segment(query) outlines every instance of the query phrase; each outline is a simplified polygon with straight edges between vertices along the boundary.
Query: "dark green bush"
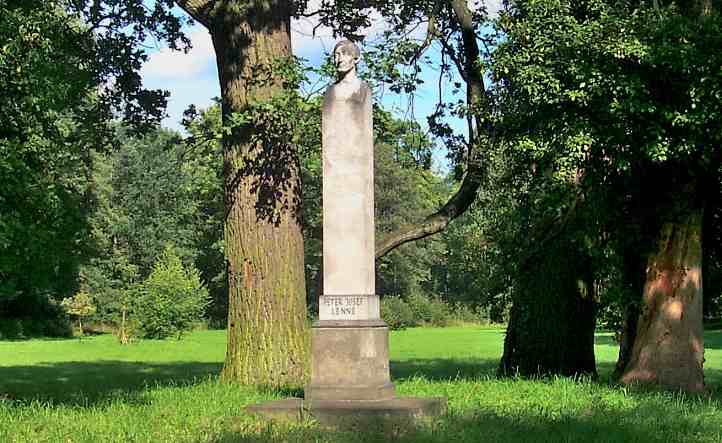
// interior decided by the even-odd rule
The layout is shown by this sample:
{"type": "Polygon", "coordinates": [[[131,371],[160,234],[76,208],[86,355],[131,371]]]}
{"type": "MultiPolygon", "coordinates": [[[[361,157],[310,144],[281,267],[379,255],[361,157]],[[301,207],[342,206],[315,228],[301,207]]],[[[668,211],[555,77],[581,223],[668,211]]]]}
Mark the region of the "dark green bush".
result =
{"type": "Polygon", "coordinates": [[[480,306],[475,307],[467,304],[457,302],[450,306],[450,318],[452,322],[487,325],[491,323],[489,311],[488,307],[480,306]]]}
{"type": "Polygon", "coordinates": [[[57,317],[59,318],[48,319],[43,322],[44,331],[43,335],[50,337],[71,337],[73,333],[71,323],[67,317],[57,317]]]}
{"type": "Polygon", "coordinates": [[[0,339],[5,340],[17,339],[24,338],[23,331],[22,321],[19,319],[0,319],[0,339]]]}
{"type": "Polygon", "coordinates": [[[0,340],[6,340],[25,339],[35,337],[68,337],[72,336],[72,329],[70,323],[67,318],[63,316],[37,319],[31,318],[18,318],[0,319],[0,340]]]}
{"type": "Polygon", "coordinates": [[[22,334],[24,336],[27,338],[32,337],[39,337],[45,335],[45,323],[52,319],[41,319],[25,318],[21,320],[22,334]]]}

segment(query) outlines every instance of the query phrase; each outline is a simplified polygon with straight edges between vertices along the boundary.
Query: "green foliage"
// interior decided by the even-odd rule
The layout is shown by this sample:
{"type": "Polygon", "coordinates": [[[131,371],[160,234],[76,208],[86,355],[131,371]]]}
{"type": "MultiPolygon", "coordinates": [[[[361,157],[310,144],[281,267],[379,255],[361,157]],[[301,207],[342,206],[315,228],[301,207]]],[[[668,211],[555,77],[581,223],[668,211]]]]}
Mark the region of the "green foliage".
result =
{"type": "Polygon", "coordinates": [[[180,339],[183,333],[190,331],[195,323],[201,320],[210,301],[208,291],[201,282],[199,272],[192,266],[183,266],[180,258],[172,247],[166,247],[154,266],[153,270],[146,280],[138,287],[136,296],[133,301],[133,316],[139,327],[144,338],[151,338],[162,339],[175,335],[180,339]]]}
{"type": "Polygon", "coordinates": [[[87,292],[81,291],[73,296],[63,299],[60,305],[68,314],[77,318],[78,320],[79,332],[82,337],[83,334],[82,318],[91,315],[96,312],[96,307],[93,299],[87,292]]]}
{"type": "Polygon", "coordinates": [[[410,294],[405,297],[397,296],[386,296],[381,299],[381,317],[389,326],[393,330],[397,330],[415,326],[429,326],[442,327],[454,324],[490,324],[489,310],[460,303],[449,304],[437,296],[430,296],[417,291],[410,294]]]}
{"type": "Polygon", "coordinates": [[[146,130],[159,122],[164,112],[166,94],[162,91],[148,91],[143,88],[138,69],[147,56],[136,46],[152,36],[165,40],[174,48],[188,43],[180,31],[181,21],[170,12],[172,2],[160,1],[151,7],[135,1],[0,0],[0,88],[3,92],[0,112],[0,215],[0,317],[26,318],[53,313],[52,303],[76,292],[79,286],[79,268],[91,255],[94,247],[88,215],[95,210],[91,169],[94,156],[112,145],[111,120],[119,114],[135,130],[146,130]]]}
{"type": "Polygon", "coordinates": [[[399,296],[386,296],[381,299],[380,309],[381,313],[381,317],[388,325],[391,330],[400,330],[408,327],[415,326],[417,322],[412,311],[410,306],[399,296]]]}
{"type": "Polygon", "coordinates": [[[488,325],[492,323],[488,307],[484,306],[478,306],[474,307],[463,303],[453,303],[450,307],[450,324],[460,323],[461,324],[471,324],[488,325]]]}
{"type": "MultiPolygon", "coordinates": [[[[81,276],[84,284],[98,301],[98,312],[93,319],[118,326],[122,321],[122,312],[128,310],[133,297],[131,289],[151,273],[155,260],[163,251],[166,244],[172,242],[184,261],[193,263],[201,272],[202,279],[213,295],[212,315],[217,319],[225,319],[227,299],[223,253],[223,198],[221,172],[222,157],[216,144],[192,137],[183,142],[178,134],[165,130],[156,130],[141,136],[132,135],[126,128],[118,128],[117,133],[120,143],[114,152],[95,155],[93,170],[95,210],[89,217],[94,247],[88,262],[81,267],[81,276]]],[[[206,120],[218,119],[217,109],[213,108],[203,114],[188,129],[193,134],[200,132],[206,120]]]]}
{"type": "Polygon", "coordinates": [[[406,296],[406,300],[418,324],[424,325],[445,326],[449,321],[450,313],[448,305],[436,297],[431,297],[419,292],[412,292],[406,296]]]}
{"type": "Polygon", "coordinates": [[[65,298],[60,305],[68,314],[79,317],[86,317],[97,311],[92,298],[87,292],[81,291],[72,297],[65,298]]]}
{"type": "Polygon", "coordinates": [[[10,340],[27,339],[35,337],[70,337],[73,331],[67,317],[58,313],[37,318],[4,318],[0,319],[0,340],[10,340]]]}
{"type": "Polygon", "coordinates": [[[91,44],[91,40],[57,3],[31,0],[27,2],[0,1],[0,42],[0,87],[4,98],[0,105],[0,209],[0,316],[34,316],[46,308],[33,304],[61,298],[76,290],[77,268],[87,244],[87,228],[84,217],[90,207],[86,197],[90,185],[87,178],[90,150],[102,142],[102,120],[97,118],[100,111],[90,92],[97,84],[92,77],[92,68],[86,65],[82,48],[91,44]]]}
{"type": "MultiPolygon", "coordinates": [[[[510,188],[515,198],[507,200],[509,229],[497,229],[500,249],[510,265],[508,275],[524,275],[524,264],[534,263],[533,254],[542,254],[550,241],[568,241],[593,271],[603,321],[608,325],[619,325],[625,305],[639,301],[644,274],[643,264],[663,220],[672,220],[693,206],[705,205],[714,213],[719,205],[720,131],[722,78],[719,74],[720,56],[722,17],[716,12],[700,17],[691,4],[680,3],[661,6],[591,0],[581,2],[531,0],[515,2],[514,7],[502,14],[497,24],[501,38],[488,64],[495,84],[499,110],[498,119],[505,140],[496,154],[507,160],[495,175],[496,189],[510,188]]],[[[711,218],[708,227],[719,231],[718,222],[711,218]]],[[[708,258],[716,247],[713,243],[705,248],[708,258]]],[[[709,267],[704,272],[717,273],[719,268],[709,267]]]]}
{"type": "MultiPolygon", "coordinates": [[[[431,142],[416,123],[402,120],[377,107],[374,113],[375,137],[374,170],[376,239],[380,239],[391,233],[421,220],[440,206],[449,194],[450,188],[440,177],[431,170],[431,142]]],[[[417,290],[434,291],[439,288],[439,268],[443,267],[444,244],[438,238],[432,237],[405,245],[377,261],[376,286],[378,294],[405,295],[417,290]]]]}

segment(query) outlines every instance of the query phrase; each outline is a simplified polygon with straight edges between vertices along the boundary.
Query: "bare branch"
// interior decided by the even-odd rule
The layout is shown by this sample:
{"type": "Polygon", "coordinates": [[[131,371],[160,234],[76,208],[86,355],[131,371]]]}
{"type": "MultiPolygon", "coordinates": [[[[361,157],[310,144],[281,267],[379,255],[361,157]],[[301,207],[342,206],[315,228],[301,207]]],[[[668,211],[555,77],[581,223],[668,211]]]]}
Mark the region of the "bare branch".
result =
{"type": "MultiPolygon", "coordinates": [[[[461,185],[459,189],[442,208],[424,219],[421,223],[391,234],[379,242],[376,247],[376,259],[380,258],[402,244],[427,237],[442,231],[448,226],[450,222],[466,211],[474,201],[483,177],[482,158],[480,148],[480,142],[479,131],[482,127],[482,119],[480,113],[482,106],[488,105],[481,66],[478,61],[480,52],[473,24],[472,15],[465,0],[453,0],[451,4],[455,17],[459,24],[461,31],[464,61],[463,66],[459,66],[460,72],[467,82],[467,104],[470,112],[475,118],[470,122],[468,152],[466,172],[461,185]]],[[[490,136],[493,128],[485,128],[490,136]]]]}
{"type": "Polygon", "coordinates": [[[427,28],[427,32],[424,40],[419,47],[413,57],[411,62],[416,63],[427,49],[431,46],[431,44],[438,35],[438,31],[436,28],[436,18],[433,16],[429,18],[427,28]]]}

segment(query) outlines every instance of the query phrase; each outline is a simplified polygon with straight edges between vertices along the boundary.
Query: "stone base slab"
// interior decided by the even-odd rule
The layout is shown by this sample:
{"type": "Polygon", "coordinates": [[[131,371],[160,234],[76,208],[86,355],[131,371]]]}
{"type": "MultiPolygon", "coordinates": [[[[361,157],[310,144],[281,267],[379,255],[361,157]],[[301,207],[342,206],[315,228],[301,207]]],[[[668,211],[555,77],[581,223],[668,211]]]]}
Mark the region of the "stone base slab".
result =
{"type": "Polygon", "coordinates": [[[391,382],[374,386],[341,386],[337,385],[327,386],[310,384],[305,387],[304,398],[318,401],[349,401],[349,399],[363,401],[392,400],[395,395],[395,388],[391,382]]]}
{"type": "Polygon", "coordinates": [[[349,425],[366,425],[371,423],[396,422],[403,422],[412,423],[425,418],[437,417],[446,413],[447,403],[446,398],[442,397],[421,398],[415,397],[405,397],[374,401],[322,400],[311,401],[295,398],[272,401],[266,403],[248,406],[246,410],[251,413],[269,419],[283,421],[313,419],[324,425],[338,426],[349,425]]]}

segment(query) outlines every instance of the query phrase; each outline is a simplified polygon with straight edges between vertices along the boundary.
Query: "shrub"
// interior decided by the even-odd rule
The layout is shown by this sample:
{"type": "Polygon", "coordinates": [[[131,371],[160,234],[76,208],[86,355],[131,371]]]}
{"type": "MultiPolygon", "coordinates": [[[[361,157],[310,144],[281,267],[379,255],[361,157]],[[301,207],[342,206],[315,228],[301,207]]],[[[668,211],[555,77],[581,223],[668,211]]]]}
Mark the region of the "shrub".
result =
{"type": "Polygon", "coordinates": [[[489,307],[481,306],[474,307],[467,304],[457,302],[451,305],[450,310],[450,317],[452,322],[457,322],[463,324],[475,324],[486,325],[490,324],[489,307]]]}
{"type": "Polygon", "coordinates": [[[398,330],[417,325],[417,322],[415,321],[413,312],[408,304],[399,296],[387,296],[382,298],[380,308],[382,318],[389,326],[390,330],[398,330]]]}
{"type": "Polygon", "coordinates": [[[444,327],[448,325],[451,319],[451,314],[450,310],[449,305],[439,298],[435,297],[434,298],[430,298],[431,316],[429,323],[434,326],[444,327]]]}
{"type": "Polygon", "coordinates": [[[67,318],[63,317],[57,317],[48,319],[43,322],[43,335],[50,337],[72,337],[72,328],[70,323],[67,318]]]}
{"type": "Polygon", "coordinates": [[[414,318],[418,324],[424,324],[436,326],[446,326],[450,319],[450,311],[449,307],[444,301],[437,297],[431,297],[420,292],[413,292],[407,297],[407,301],[413,313],[414,318]]]}
{"type": "Polygon", "coordinates": [[[163,339],[175,334],[179,339],[183,333],[192,329],[195,323],[202,318],[210,301],[208,290],[201,284],[199,271],[192,266],[185,268],[178,256],[171,247],[166,247],[146,281],[139,286],[133,305],[133,313],[142,337],[163,339]]]}
{"type": "Polygon", "coordinates": [[[397,296],[386,296],[381,301],[381,316],[392,330],[403,329],[407,327],[427,325],[441,327],[447,326],[452,323],[473,324],[485,325],[490,323],[489,307],[474,307],[467,304],[459,303],[449,304],[437,296],[426,295],[422,292],[413,292],[405,298],[397,296]]]}
{"type": "Polygon", "coordinates": [[[48,318],[39,319],[27,318],[21,319],[21,324],[22,336],[25,338],[40,337],[45,335],[45,323],[52,319],[48,318]]]}
{"type": "Polygon", "coordinates": [[[23,327],[21,319],[0,319],[0,339],[6,340],[10,339],[14,339],[23,338],[23,327]]]}
{"type": "Polygon", "coordinates": [[[16,318],[0,319],[0,340],[27,339],[33,337],[47,336],[50,337],[70,337],[72,334],[72,329],[66,317],[62,316],[57,317],[43,318],[38,319],[30,318],[16,318]]]}
{"type": "Polygon", "coordinates": [[[72,297],[65,298],[60,305],[68,314],[76,317],[78,321],[79,335],[83,336],[83,329],[82,318],[91,315],[96,312],[96,307],[93,299],[87,292],[81,291],[72,297]]]}
{"type": "Polygon", "coordinates": [[[414,291],[407,295],[406,301],[413,313],[413,316],[417,323],[430,323],[433,314],[433,310],[429,298],[420,292],[414,291]]]}

